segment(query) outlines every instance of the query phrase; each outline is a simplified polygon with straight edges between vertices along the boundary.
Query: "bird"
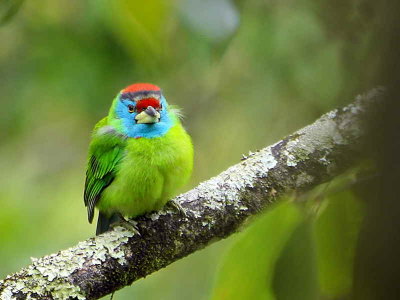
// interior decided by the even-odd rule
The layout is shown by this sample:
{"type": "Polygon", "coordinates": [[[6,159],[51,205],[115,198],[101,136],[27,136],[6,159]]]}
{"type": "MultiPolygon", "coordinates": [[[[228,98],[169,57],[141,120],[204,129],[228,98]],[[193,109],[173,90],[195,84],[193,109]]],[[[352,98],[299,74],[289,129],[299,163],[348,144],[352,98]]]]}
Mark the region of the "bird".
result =
{"type": "Polygon", "coordinates": [[[87,209],[89,223],[93,222],[95,207],[99,210],[96,235],[102,234],[120,222],[126,221],[125,217],[132,218],[154,211],[160,210],[190,178],[193,167],[193,146],[191,138],[182,125],[180,118],[181,114],[178,108],[169,104],[158,86],[148,83],[135,83],[121,90],[114,99],[108,114],[95,125],[89,146],[84,195],[84,203],[87,209]]]}

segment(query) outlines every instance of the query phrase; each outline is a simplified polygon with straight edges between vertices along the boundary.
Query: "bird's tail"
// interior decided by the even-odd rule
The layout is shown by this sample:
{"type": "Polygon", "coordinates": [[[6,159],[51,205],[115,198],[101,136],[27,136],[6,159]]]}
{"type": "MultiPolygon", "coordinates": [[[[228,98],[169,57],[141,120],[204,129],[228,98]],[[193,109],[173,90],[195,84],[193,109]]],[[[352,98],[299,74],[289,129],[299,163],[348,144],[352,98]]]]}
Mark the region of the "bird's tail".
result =
{"type": "Polygon", "coordinates": [[[98,220],[97,222],[96,235],[99,235],[109,230],[110,230],[110,225],[114,223],[119,221],[119,215],[114,213],[109,217],[105,214],[101,212],[99,212],[98,220]]]}

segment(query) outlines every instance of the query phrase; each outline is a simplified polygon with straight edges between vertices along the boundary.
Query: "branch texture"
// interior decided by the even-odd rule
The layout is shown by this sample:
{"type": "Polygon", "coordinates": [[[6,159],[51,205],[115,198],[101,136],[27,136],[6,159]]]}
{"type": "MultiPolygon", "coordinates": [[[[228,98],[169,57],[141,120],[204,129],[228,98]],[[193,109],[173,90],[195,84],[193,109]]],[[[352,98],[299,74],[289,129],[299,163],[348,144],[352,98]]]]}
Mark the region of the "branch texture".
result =
{"type": "Polygon", "coordinates": [[[343,108],[334,110],[324,115],[312,124],[298,131],[273,145],[243,157],[242,161],[190,191],[175,198],[185,212],[185,216],[168,204],[164,210],[135,219],[140,235],[118,226],[112,231],[84,241],[73,247],[38,259],[32,259],[32,264],[0,281],[0,299],[97,299],[123,287],[164,267],[179,259],[235,232],[248,217],[256,214],[283,194],[293,190],[299,191],[306,190],[331,179],[351,166],[355,165],[360,158],[363,137],[365,136],[364,124],[376,109],[382,106],[382,89],[374,89],[365,95],[356,97],[355,102],[343,108]]]}

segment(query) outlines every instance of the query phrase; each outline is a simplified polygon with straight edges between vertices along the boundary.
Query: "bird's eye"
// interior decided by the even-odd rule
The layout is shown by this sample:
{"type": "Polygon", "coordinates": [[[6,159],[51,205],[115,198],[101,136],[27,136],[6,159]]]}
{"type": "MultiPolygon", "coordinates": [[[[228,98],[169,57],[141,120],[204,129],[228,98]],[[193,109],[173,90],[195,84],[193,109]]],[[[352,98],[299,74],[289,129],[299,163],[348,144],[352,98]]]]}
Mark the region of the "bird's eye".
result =
{"type": "Polygon", "coordinates": [[[134,105],[130,105],[132,104],[128,105],[128,111],[131,113],[135,112],[135,108],[134,105]]]}

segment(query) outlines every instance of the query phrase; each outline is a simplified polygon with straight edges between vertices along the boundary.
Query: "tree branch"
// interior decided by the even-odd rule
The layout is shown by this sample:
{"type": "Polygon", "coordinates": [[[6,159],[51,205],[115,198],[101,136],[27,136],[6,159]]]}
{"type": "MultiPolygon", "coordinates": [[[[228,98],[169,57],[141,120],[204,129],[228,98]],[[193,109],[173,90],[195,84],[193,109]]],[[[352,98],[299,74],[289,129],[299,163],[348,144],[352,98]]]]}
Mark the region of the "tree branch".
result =
{"type": "Polygon", "coordinates": [[[33,259],[32,264],[0,282],[0,299],[97,299],[123,287],[164,267],[179,259],[231,234],[250,216],[254,215],[274,201],[279,196],[292,190],[306,190],[331,179],[349,167],[354,165],[360,159],[362,139],[365,135],[364,124],[369,114],[384,104],[380,100],[383,89],[377,88],[362,96],[358,96],[355,102],[343,108],[334,110],[324,115],[312,124],[298,131],[275,144],[244,157],[240,163],[231,167],[217,176],[201,184],[192,190],[175,198],[185,212],[185,216],[168,205],[164,210],[136,219],[140,236],[119,226],[110,232],[84,241],[73,247],[39,259],[33,259]]]}

